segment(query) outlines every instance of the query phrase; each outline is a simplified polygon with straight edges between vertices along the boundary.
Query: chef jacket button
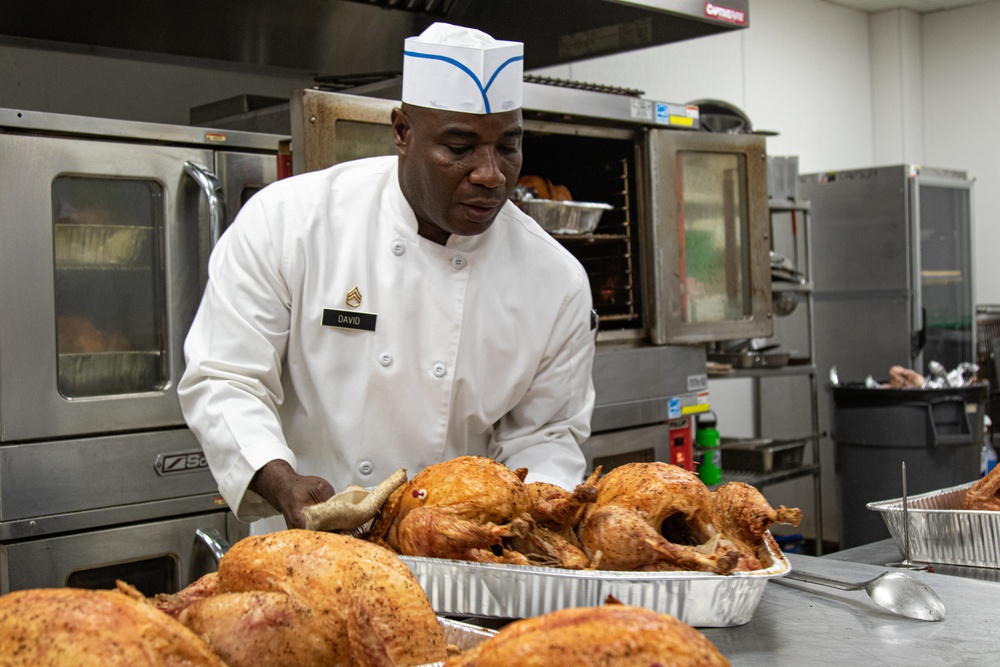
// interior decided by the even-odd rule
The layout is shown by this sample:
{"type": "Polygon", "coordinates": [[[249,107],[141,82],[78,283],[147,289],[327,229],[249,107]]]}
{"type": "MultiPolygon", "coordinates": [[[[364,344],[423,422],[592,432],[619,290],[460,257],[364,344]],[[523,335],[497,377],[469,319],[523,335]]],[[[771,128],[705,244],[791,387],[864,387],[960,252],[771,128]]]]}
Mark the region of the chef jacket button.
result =
{"type": "Polygon", "coordinates": [[[371,475],[374,470],[374,464],[369,461],[362,461],[358,467],[359,473],[366,476],[371,475]]]}
{"type": "Polygon", "coordinates": [[[442,363],[437,363],[433,365],[432,371],[435,377],[440,378],[444,377],[447,373],[447,367],[442,363]]]}
{"type": "Polygon", "coordinates": [[[461,270],[466,266],[467,262],[466,257],[459,255],[457,255],[452,258],[451,263],[453,267],[457,270],[461,270]]]}
{"type": "Polygon", "coordinates": [[[390,354],[386,353],[379,354],[379,362],[382,366],[386,367],[390,366],[393,362],[393,358],[390,354]]]}
{"type": "Polygon", "coordinates": [[[391,249],[394,255],[398,256],[402,256],[405,252],[405,247],[403,243],[399,241],[394,241],[391,246],[391,249]]]}

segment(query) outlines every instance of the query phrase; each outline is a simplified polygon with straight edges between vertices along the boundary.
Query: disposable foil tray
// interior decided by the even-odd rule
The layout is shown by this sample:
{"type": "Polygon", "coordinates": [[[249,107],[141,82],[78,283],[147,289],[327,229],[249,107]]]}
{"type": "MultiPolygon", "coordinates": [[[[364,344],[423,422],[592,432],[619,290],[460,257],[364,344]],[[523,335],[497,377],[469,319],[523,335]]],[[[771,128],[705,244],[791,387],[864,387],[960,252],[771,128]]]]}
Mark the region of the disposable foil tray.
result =
{"type": "MultiPolygon", "coordinates": [[[[933,563],[991,568],[1000,568],[1000,512],[962,509],[964,495],[974,482],[909,497],[907,511],[909,518],[909,553],[911,560],[933,563]]],[[[903,500],[897,499],[867,503],[867,508],[880,513],[896,544],[902,553],[904,545],[903,500]]]]}
{"type": "Polygon", "coordinates": [[[126,352],[102,352],[90,354],[59,354],[58,366],[59,388],[63,394],[72,397],[77,397],[150,391],[158,387],[162,383],[161,356],[158,352],[126,352]]]}
{"type": "Polygon", "coordinates": [[[604,212],[613,208],[611,205],[602,203],[531,199],[515,202],[516,206],[538,222],[540,226],[551,234],[579,235],[592,233],[597,226],[604,212]]]}
{"type": "Polygon", "coordinates": [[[438,615],[498,618],[529,618],[571,607],[599,606],[611,595],[622,603],[669,614],[690,625],[698,627],[730,627],[748,623],[756,609],[769,579],[782,576],[790,570],[789,562],[769,538],[766,545],[773,564],[766,569],[722,575],[698,572],[653,572],[583,571],[531,566],[477,563],[434,558],[402,556],[402,560],[411,568],[438,615]]]}
{"type": "MultiPolygon", "coordinates": [[[[454,646],[463,652],[476,646],[495,635],[496,631],[450,619],[438,617],[444,635],[446,644],[454,646]]],[[[418,667],[443,667],[443,661],[424,665],[418,667]]]]}
{"type": "Polygon", "coordinates": [[[109,225],[72,224],[55,224],[54,229],[54,242],[56,266],[60,268],[85,267],[117,267],[134,265],[143,257],[148,254],[153,232],[152,227],[109,225]]]}

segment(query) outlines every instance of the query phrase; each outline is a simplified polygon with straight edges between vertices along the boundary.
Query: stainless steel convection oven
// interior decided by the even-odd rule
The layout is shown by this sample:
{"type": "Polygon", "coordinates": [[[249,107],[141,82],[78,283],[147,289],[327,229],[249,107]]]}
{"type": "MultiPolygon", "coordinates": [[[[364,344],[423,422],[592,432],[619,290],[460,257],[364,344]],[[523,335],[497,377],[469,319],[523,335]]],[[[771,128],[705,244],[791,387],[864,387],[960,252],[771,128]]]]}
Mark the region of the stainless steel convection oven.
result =
{"type": "Polygon", "coordinates": [[[280,135],[234,132],[0,109],[0,374],[0,592],[42,586],[113,587],[116,578],[126,579],[148,594],[176,591],[212,567],[221,547],[246,533],[222,500],[196,440],[184,424],[175,389],[184,367],[183,341],[203,292],[210,248],[248,196],[276,178],[280,135]]]}
{"type": "MultiPolygon", "coordinates": [[[[590,465],[608,468],[625,462],[655,460],[673,462],[690,468],[694,415],[709,409],[705,346],[708,342],[770,336],[772,332],[765,142],[764,136],[701,131],[698,107],[644,99],[639,92],[528,76],[525,83],[523,106],[525,134],[522,174],[536,175],[567,187],[576,201],[611,204],[592,234],[554,236],[582,262],[590,277],[594,303],[599,316],[598,349],[593,370],[598,400],[592,422],[593,436],[583,445],[590,465]]],[[[346,93],[319,89],[296,91],[290,102],[293,166],[298,174],[360,157],[394,153],[389,121],[400,94],[399,78],[371,83],[346,93]]]]}

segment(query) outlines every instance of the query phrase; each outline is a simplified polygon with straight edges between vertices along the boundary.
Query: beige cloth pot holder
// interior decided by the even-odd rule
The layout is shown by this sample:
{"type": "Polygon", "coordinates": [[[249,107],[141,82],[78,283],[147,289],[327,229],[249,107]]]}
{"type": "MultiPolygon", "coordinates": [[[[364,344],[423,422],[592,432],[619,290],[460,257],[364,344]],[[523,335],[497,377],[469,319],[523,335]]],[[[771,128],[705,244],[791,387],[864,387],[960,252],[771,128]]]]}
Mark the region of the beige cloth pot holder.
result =
{"type": "Polygon", "coordinates": [[[354,531],[373,519],[394,490],[407,481],[406,469],[400,469],[384,481],[372,489],[366,489],[356,485],[349,485],[344,490],[323,502],[304,508],[303,513],[307,521],[306,528],[310,530],[331,531],[354,531]]]}

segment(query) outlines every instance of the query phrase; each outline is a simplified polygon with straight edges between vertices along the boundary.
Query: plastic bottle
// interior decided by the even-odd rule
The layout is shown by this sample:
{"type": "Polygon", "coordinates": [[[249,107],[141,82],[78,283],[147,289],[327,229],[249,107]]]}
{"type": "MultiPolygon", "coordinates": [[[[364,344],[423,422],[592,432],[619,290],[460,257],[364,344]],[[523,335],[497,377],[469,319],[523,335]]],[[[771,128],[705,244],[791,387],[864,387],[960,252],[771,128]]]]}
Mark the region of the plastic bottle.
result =
{"type": "Polygon", "coordinates": [[[990,474],[997,465],[997,451],[989,440],[983,440],[983,476],[990,474]]]}
{"type": "Polygon", "coordinates": [[[722,474],[720,442],[720,436],[716,427],[717,421],[714,413],[710,412],[699,416],[697,420],[697,426],[695,444],[699,451],[701,461],[698,466],[697,473],[702,482],[710,486],[721,483],[722,474]]]}
{"type": "Polygon", "coordinates": [[[989,415],[984,415],[984,421],[985,433],[981,447],[981,477],[989,474],[997,464],[998,456],[992,442],[992,423],[989,415]]]}

